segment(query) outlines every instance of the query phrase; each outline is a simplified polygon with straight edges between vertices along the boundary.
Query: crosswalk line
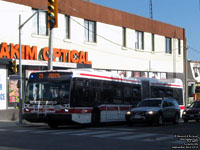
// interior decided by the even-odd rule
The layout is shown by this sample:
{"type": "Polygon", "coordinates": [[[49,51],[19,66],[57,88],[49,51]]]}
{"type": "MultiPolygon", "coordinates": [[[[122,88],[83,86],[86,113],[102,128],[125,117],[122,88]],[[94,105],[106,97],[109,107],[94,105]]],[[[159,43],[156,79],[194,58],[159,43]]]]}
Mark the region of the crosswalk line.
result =
{"type": "Polygon", "coordinates": [[[8,129],[0,129],[0,131],[8,131],[8,129]]]}
{"type": "Polygon", "coordinates": [[[128,136],[116,138],[116,139],[125,140],[129,140],[133,139],[144,138],[153,136],[157,136],[157,134],[146,133],[144,134],[139,134],[128,136]]]}
{"type": "Polygon", "coordinates": [[[34,131],[30,133],[49,133],[54,132],[56,131],[45,130],[42,130],[38,131],[34,131]]]}
{"type": "Polygon", "coordinates": [[[20,132],[18,133],[24,132],[31,131],[33,130],[13,130],[13,132],[20,132]]]}
{"type": "Polygon", "coordinates": [[[116,136],[120,136],[129,134],[133,134],[129,132],[116,132],[118,133],[114,132],[110,132],[112,133],[103,134],[91,136],[94,137],[99,137],[97,138],[103,137],[107,137],[116,136]]]}
{"type": "Polygon", "coordinates": [[[95,128],[89,129],[91,128],[86,129],[76,130],[73,129],[69,130],[39,130],[37,131],[25,129],[20,129],[14,130],[6,129],[2,128],[1,130],[0,128],[0,132],[8,132],[6,131],[20,133],[27,132],[37,134],[44,133],[56,135],[63,135],[65,134],[77,136],[89,136],[98,138],[109,137],[114,139],[127,140],[134,140],[134,139],[147,142],[158,141],[165,141],[169,140],[168,142],[172,143],[173,144],[183,144],[183,141],[177,140],[173,141],[171,140],[170,142],[170,139],[174,139],[174,136],[170,135],[160,134],[146,133],[130,132],[135,130],[131,129],[115,128],[104,128],[106,129],[99,128],[93,129],[95,128]]]}
{"type": "Polygon", "coordinates": [[[107,130],[116,131],[114,130],[121,131],[136,131],[137,129],[123,128],[87,128],[90,130],[107,130]]]}
{"type": "Polygon", "coordinates": [[[51,133],[55,135],[65,134],[69,134],[82,133],[82,132],[85,133],[90,132],[90,130],[80,130],[82,131],[78,130],[80,131],[75,130],[71,130],[69,131],[57,132],[51,133]]]}
{"type": "Polygon", "coordinates": [[[70,135],[76,135],[80,136],[85,135],[89,135],[98,134],[102,134],[110,132],[111,131],[95,131],[97,132],[93,131],[95,132],[87,132],[83,133],[85,132],[81,133],[75,133],[70,135]]]}
{"type": "Polygon", "coordinates": [[[143,139],[142,141],[150,142],[157,141],[162,141],[172,139],[174,138],[174,136],[168,135],[160,137],[155,136],[157,137],[154,138],[148,139],[143,139]]]}

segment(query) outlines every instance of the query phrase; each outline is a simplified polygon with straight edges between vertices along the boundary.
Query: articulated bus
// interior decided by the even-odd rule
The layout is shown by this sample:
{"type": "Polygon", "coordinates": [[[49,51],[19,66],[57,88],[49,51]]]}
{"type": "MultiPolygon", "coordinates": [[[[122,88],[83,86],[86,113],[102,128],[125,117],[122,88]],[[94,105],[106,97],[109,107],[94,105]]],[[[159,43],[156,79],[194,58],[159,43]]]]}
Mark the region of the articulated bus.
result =
{"type": "Polygon", "coordinates": [[[98,125],[104,122],[120,122],[125,121],[125,113],[137,105],[139,101],[145,98],[169,97],[174,98],[178,101],[180,107],[184,107],[183,100],[183,84],[180,79],[162,80],[146,78],[126,78],[110,72],[90,69],[74,69],[70,70],[44,71],[31,73],[27,84],[23,112],[23,119],[32,122],[46,122],[50,127],[54,128],[60,125],[72,124],[73,123],[98,125]]]}

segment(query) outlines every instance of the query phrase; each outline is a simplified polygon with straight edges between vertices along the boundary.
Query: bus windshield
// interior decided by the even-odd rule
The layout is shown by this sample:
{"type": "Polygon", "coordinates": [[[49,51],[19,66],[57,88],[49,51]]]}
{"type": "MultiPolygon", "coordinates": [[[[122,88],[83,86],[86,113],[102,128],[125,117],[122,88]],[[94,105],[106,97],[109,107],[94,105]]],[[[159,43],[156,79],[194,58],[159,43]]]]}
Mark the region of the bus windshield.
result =
{"type": "Polygon", "coordinates": [[[36,80],[32,80],[34,81],[30,81],[27,86],[25,98],[25,103],[35,104],[39,103],[52,104],[69,104],[70,83],[70,80],[46,80],[48,81],[42,80],[44,81],[36,80]]]}

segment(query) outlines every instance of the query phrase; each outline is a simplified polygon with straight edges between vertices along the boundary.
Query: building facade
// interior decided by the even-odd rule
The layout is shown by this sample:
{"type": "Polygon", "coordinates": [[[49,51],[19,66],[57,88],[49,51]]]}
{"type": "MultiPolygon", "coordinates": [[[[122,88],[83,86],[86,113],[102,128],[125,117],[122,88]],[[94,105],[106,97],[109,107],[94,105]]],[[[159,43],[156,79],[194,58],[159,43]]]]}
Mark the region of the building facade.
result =
{"type": "MultiPolygon", "coordinates": [[[[124,76],[131,77],[145,77],[165,79],[166,78],[179,78],[185,80],[184,74],[185,68],[185,50],[186,40],[184,28],[178,27],[157,21],[145,18],[135,15],[81,0],[58,0],[58,28],[53,28],[53,50],[54,58],[53,69],[82,68],[88,68],[108,70],[120,73],[124,76]]],[[[21,17],[21,25],[35,13],[35,14],[22,28],[21,36],[22,52],[23,87],[25,87],[25,78],[27,78],[31,71],[34,71],[47,69],[48,54],[49,34],[47,19],[47,0],[0,0],[0,16],[2,19],[0,31],[0,59],[1,79],[0,89],[5,96],[1,97],[0,109],[5,110],[16,107],[17,96],[16,79],[12,71],[11,66],[13,65],[12,61],[16,60],[17,66],[19,61],[19,14],[21,17]]]]}

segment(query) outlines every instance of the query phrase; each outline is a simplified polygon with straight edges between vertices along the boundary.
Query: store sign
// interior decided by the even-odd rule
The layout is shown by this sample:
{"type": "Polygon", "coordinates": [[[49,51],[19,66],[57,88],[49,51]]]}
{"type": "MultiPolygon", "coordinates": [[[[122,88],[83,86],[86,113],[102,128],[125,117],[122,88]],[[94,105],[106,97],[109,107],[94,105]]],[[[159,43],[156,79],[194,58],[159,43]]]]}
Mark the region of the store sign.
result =
{"type": "MultiPolygon", "coordinates": [[[[57,61],[59,60],[61,62],[76,63],[83,64],[92,64],[92,62],[88,60],[88,52],[73,50],[62,49],[54,48],[53,51],[53,61],[57,61]]],[[[37,47],[37,46],[23,45],[21,46],[22,52],[22,59],[29,60],[41,60],[48,61],[48,55],[49,51],[48,47],[43,48],[38,54],[37,47]]],[[[19,59],[19,44],[18,44],[15,45],[11,43],[9,46],[6,42],[3,42],[0,46],[0,58],[15,59],[19,59]]]]}

